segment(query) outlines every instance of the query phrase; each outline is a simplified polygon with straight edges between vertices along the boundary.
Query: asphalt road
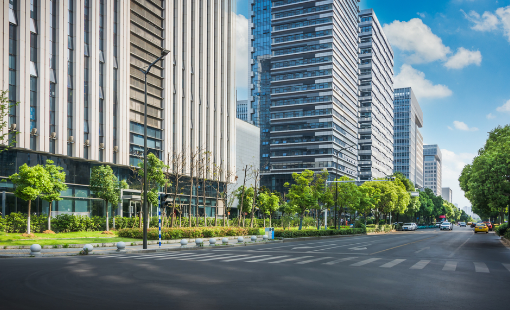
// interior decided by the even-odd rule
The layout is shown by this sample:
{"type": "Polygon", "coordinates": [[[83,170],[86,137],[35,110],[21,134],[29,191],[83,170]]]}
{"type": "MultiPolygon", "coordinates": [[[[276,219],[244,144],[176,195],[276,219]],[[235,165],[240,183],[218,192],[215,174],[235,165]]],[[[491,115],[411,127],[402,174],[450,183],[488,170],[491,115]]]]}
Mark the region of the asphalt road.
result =
{"type": "Polygon", "coordinates": [[[0,309],[222,309],[469,309],[510,309],[510,249],[505,247],[494,234],[473,234],[472,229],[455,227],[453,231],[432,230],[334,239],[232,248],[213,248],[200,251],[190,251],[141,254],[52,258],[21,258],[0,260],[0,309]]]}

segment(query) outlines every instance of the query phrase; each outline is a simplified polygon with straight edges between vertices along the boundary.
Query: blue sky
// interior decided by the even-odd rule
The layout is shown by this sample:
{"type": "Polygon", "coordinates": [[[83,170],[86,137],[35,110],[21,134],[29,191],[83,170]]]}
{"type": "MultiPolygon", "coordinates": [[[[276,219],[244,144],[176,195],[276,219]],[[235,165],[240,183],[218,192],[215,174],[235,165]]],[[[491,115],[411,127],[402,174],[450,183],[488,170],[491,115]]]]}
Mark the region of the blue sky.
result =
{"type": "MultiPolygon", "coordinates": [[[[457,179],[463,166],[471,161],[485,141],[488,132],[496,126],[510,124],[510,0],[449,0],[406,1],[402,0],[361,0],[360,9],[373,8],[394,50],[394,67],[396,87],[410,86],[414,88],[424,114],[424,125],[421,130],[426,144],[438,144],[442,150],[443,160],[443,187],[451,187],[453,191],[453,202],[462,207],[470,204],[459,187],[457,179]]],[[[248,40],[243,38],[243,34],[248,33],[247,24],[250,0],[237,0],[237,17],[238,51],[236,59],[238,92],[239,99],[245,99],[247,95],[247,79],[240,79],[248,67],[247,48],[248,40]]]]}

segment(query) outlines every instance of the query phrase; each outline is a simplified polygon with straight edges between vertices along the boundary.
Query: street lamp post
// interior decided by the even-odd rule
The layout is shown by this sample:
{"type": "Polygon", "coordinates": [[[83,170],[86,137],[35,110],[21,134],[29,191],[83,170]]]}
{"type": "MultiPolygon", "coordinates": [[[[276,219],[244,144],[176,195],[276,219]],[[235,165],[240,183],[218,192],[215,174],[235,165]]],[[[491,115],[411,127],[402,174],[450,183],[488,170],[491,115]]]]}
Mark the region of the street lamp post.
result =
{"type": "Polygon", "coordinates": [[[170,51],[165,49],[162,49],[161,56],[149,65],[146,70],[140,69],[140,70],[144,75],[145,86],[145,90],[144,117],[144,173],[143,183],[144,181],[143,195],[144,199],[143,200],[143,249],[147,249],[147,241],[148,219],[148,212],[147,195],[148,191],[147,180],[147,122],[147,75],[152,67],[158,62],[166,56],[170,51]]]}
{"type": "MultiPolygon", "coordinates": [[[[338,183],[335,183],[335,188],[336,186],[335,193],[335,198],[334,221],[335,229],[337,229],[337,212],[338,204],[337,206],[338,194],[338,183]]],[[[337,166],[335,168],[335,175],[337,180],[338,178],[338,155],[344,150],[353,147],[353,145],[351,145],[340,149],[341,150],[336,151],[334,150],[336,157],[336,162],[337,166]]]]}

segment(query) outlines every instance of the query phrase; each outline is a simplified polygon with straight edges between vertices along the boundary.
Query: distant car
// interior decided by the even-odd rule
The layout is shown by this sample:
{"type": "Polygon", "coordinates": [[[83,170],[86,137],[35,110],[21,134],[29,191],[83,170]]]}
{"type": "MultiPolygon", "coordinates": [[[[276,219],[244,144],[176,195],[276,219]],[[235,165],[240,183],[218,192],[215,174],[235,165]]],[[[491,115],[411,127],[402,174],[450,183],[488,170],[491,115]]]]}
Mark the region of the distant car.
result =
{"type": "Polygon", "coordinates": [[[462,227],[466,227],[466,223],[464,222],[460,222],[460,225],[458,226],[462,227]]]}
{"type": "Polygon", "coordinates": [[[467,225],[470,226],[472,225],[472,222],[468,222],[467,225]]]}
{"type": "Polygon", "coordinates": [[[491,231],[493,230],[493,224],[489,221],[484,221],[486,222],[482,222],[486,224],[490,232],[491,231]]]}
{"type": "Polygon", "coordinates": [[[472,228],[476,227],[477,223],[473,222],[471,225],[471,229],[472,228]]]}
{"type": "Polygon", "coordinates": [[[474,233],[483,232],[488,233],[489,229],[487,225],[484,223],[477,223],[474,230],[474,233]]]}
{"type": "Polygon", "coordinates": [[[414,223],[404,223],[402,227],[402,230],[407,231],[412,231],[417,230],[417,225],[414,223]]]}
{"type": "Polygon", "coordinates": [[[435,227],[440,228],[442,223],[443,222],[436,222],[435,227]]]}
{"type": "Polygon", "coordinates": [[[453,224],[449,222],[443,222],[440,227],[440,230],[453,230],[453,224]]]}

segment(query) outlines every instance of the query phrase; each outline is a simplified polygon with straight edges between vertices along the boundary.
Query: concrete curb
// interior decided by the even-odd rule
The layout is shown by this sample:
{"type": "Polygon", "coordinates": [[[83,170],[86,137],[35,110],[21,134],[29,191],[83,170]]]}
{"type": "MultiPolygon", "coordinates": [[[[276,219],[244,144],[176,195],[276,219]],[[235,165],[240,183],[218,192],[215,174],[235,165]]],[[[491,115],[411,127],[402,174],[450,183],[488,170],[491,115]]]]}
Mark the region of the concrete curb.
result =
{"type": "Polygon", "coordinates": [[[508,249],[510,249],[510,240],[507,239],[503,237],[500,237],[500,240],[504,246],[508,249]]]}

